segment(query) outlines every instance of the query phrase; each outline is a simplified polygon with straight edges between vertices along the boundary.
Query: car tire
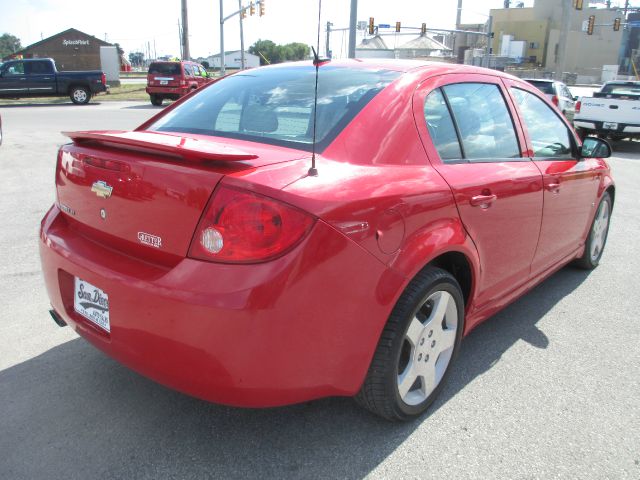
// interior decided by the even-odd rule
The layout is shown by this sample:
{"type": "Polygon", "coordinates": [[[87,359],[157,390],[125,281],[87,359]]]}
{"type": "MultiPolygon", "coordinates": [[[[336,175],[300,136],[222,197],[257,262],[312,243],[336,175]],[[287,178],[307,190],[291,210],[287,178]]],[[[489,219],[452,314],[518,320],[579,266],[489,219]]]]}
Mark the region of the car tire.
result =
{"type": "Polygon", "coordinates": [[[612,199],[609,193],[605,192],[600,202],[588,234],[585,244],[584,254],[573,263],[583,269],[591,270],[597,267],[600,261],[606,242],[608,234],[611,213],[613,204],[612,199]]]}
{"type": "Polygon", "coordinates": [[[446,271],[433,267],[426,267],[412,280],[397,302],[382,333],[363,385],[355,397],[356,402],[373,413],[389,420],[410,420],[422,414],[436,398],[443,385],[460,346],[464,324],[464,301],[460,286],[454,277],[446,271]]]}
{"type": "Polygon", "coordinates": [[[162,96],[154,94],[151,94],[150,97],[150,101],[152,105],[157,106],[161,106],[164,100],[162,96]]]}
{"type": "Polygon", "coordinates": [[[88,104],[91,98],[91,94],[89,90],[85,87],[81,86],[75,86],[70,89],[69,95],[71,100],[74,104],[88,104]]]}

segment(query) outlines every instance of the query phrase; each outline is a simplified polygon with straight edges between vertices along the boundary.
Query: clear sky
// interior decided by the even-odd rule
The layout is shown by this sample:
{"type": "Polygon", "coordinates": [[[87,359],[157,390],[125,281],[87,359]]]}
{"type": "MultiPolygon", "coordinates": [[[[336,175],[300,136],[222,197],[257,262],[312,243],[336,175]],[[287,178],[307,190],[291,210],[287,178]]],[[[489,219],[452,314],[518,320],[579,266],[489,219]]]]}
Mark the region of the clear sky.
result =
{"type": "MultiPolygon", "coordinates": [[[[144,49],[148,41],[159,55],[179,55],[178,21],[180,17],[180,0],[155,0],[151,1],[113,0],[102,2],[75,0],[0,0],[0,33],[10,33],[20,38],[25,46],[72,27],[112,43],[118,42],[128,52],[144,49]]],[[[318,0],[265,0],[266,15],[247,17],[244,23],[246,49],[258,39],[270,39],[277,43],[300,42],[315,46],[317,37],[318,0]]],[[[376,22],[393,24],[400,20],[403,26],[420,26],[424,21],[430,28],[454,28],[458,0],[358,0],[358,20],[367,21],[372,15],[376,22]]],[[[207,56],[219,52],[220,0],[188,0],[191,57],[207,56]]],[[[324,25],[331,20],[335,28],[348,27],[350,0],[322,0],[322,20],[321,45],[324,45],[324,25]]],[[[468,23],[480,23],[485,21],[490,8],[501,8],[504,0],[464,0],[462,21],[468,23]]],[[[239,21],[237,16],[225,22],[225,50],[239,49],[239,21]]],[[[334,32],[332,36],[332,48],[336,56],[346,56],[348,33],[334,32]]],[[[238,0],[222,0],[226,15],[238,9],[238,0]]],[[[525,6],[531,6],[534,0],[525,0],[525,6]]],[[[397,41],[403,43],[412,37],[405,37],[397,41]]],[[[243,0],[245,6],[250,0],[243,0]]]]}

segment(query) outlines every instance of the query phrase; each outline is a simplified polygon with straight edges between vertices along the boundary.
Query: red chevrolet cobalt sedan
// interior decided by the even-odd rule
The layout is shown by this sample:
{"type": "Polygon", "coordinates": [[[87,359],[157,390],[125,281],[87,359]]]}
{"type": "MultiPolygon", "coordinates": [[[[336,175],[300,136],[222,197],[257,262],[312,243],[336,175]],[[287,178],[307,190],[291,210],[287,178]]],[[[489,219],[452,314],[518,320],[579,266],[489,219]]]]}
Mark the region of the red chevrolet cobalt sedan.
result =
{"type": "Polygon", "coordinates": [[[616,190],[605,159],[611,152],[606,142],[590,137],[582,144],[561,113],[534,87],[509,75],[473,67],[400,61],[348,61],[319,63],[317,97],[315,93],[316,66],[306,63],[267,67],[235,74],[173,104],[133,131],[67,132],[72,141],[59,150],[56,169],[57,200],[41,223],[40,254],[53,317],[60,324],[69,324],[88,341],[123,364],[163,384],[202,399],[236,406],[268,407],[330,396],[354,396],[361,405],[388,419],[410,419],[424,412],[442,387],[465,333],[571,261],[587,269],[598,266],[606,240],[616,190]]]}

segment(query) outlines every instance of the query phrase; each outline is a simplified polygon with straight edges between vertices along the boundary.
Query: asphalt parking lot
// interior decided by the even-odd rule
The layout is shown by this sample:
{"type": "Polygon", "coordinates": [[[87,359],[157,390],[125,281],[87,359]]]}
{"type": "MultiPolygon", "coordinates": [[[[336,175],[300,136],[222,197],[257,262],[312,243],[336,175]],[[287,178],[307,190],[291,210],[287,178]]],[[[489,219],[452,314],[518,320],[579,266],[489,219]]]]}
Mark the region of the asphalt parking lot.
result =
{"type": "Polygon", "coordinates": [[[5,138],[0,150],[0,369],[0,479],[176,478],[514,478],[640,479],[640,304],[640,142],[617,142],[611,163],[618,187],[608,243],[600,267],[590,273],[567,267],[469,334],[448,383],[427,415],[412,424],[394,424],[375,418],[346,398],[327,399],[279,409],[249,410],[212,405],[164,388],[117,364],[76,336],[70,328],[58,328],[47,313],[49,307],[40,272],[37,244],[39,221],[54,200],[54,167],[57,147],[67,140],[58,132],[68,130],[133,128],[159,109],[146,103],[109,103],[85,105],[37,105],[0,107],[5,138]]]}

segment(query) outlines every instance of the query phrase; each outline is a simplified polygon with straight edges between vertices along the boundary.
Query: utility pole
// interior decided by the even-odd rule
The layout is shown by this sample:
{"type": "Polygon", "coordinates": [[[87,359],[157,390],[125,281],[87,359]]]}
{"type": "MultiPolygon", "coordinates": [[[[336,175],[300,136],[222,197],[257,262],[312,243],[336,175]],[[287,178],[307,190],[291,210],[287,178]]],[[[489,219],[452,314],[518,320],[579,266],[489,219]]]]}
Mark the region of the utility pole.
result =
{"type": "Polygon", "coordinates": [[[557,80],[562,81],[563,73],[566,68],[567,39],[570,26],[572,4],[572,0],[561,0],[562,11],[561,20],[561,26],[558,44],[558,60],[556,64],[556,71],[554,77],[557,80]]]}
{"type": "Polygon", "coordinates": [[[326,30],[326,45],[325,49],[327,58],[331,58],[330,51],[330,41],[331,27],[333,24],[329,21],[327,21],[326,30]]]}
{"type": "Polygon", "coordinates": [[[492,36],[493,38],[492,29],[492,24],[493,20],[492,16],[488,16],[487,27],[487,38],[486,53],[486,57],[487,61],[486,68],[490,68],[490,58],[492,50],[492,36]]]}
{"type": "Polygon", "coordinates": [[[183,52],[182,35],[182,29],[180,21],[180,19],[178,19],[177,26],[178,24],[179,43],[179,49],[180,57],[182,60],[183,56],[183,52]]]}
{"type": "Polygon", "coordinates": [[[357,13],[357,0],[351,0],[350,22],[349,29],[349,33],[348,58],[355,58],[356,35],[357,13]]]}
{"type": "Polygon", "coordinates": [[[239,15],[240,29],[240,34],[241,56],[241,69],[243,70],[246,68],[245,63],[244,40],[243,31],[243,19],[242,4],[242,0],[238,0],[238,5],[241,12],[239,15]]]}
{"type": "Polygon", "coordinates": [[[221,48],[220,57],[220,72],[223,77],[225,74],[225,66],[224,33],[224,20],[225,22],[223,11],[223,0],[220,0],[220,50],[221,48]]]}
{"type": "Polygon", "coordinates": [[[190,58],[188,27],[187,0],[182,0],[182,45],[183,43],[182,56],[183,60],[189,60],[190,58]]]}

